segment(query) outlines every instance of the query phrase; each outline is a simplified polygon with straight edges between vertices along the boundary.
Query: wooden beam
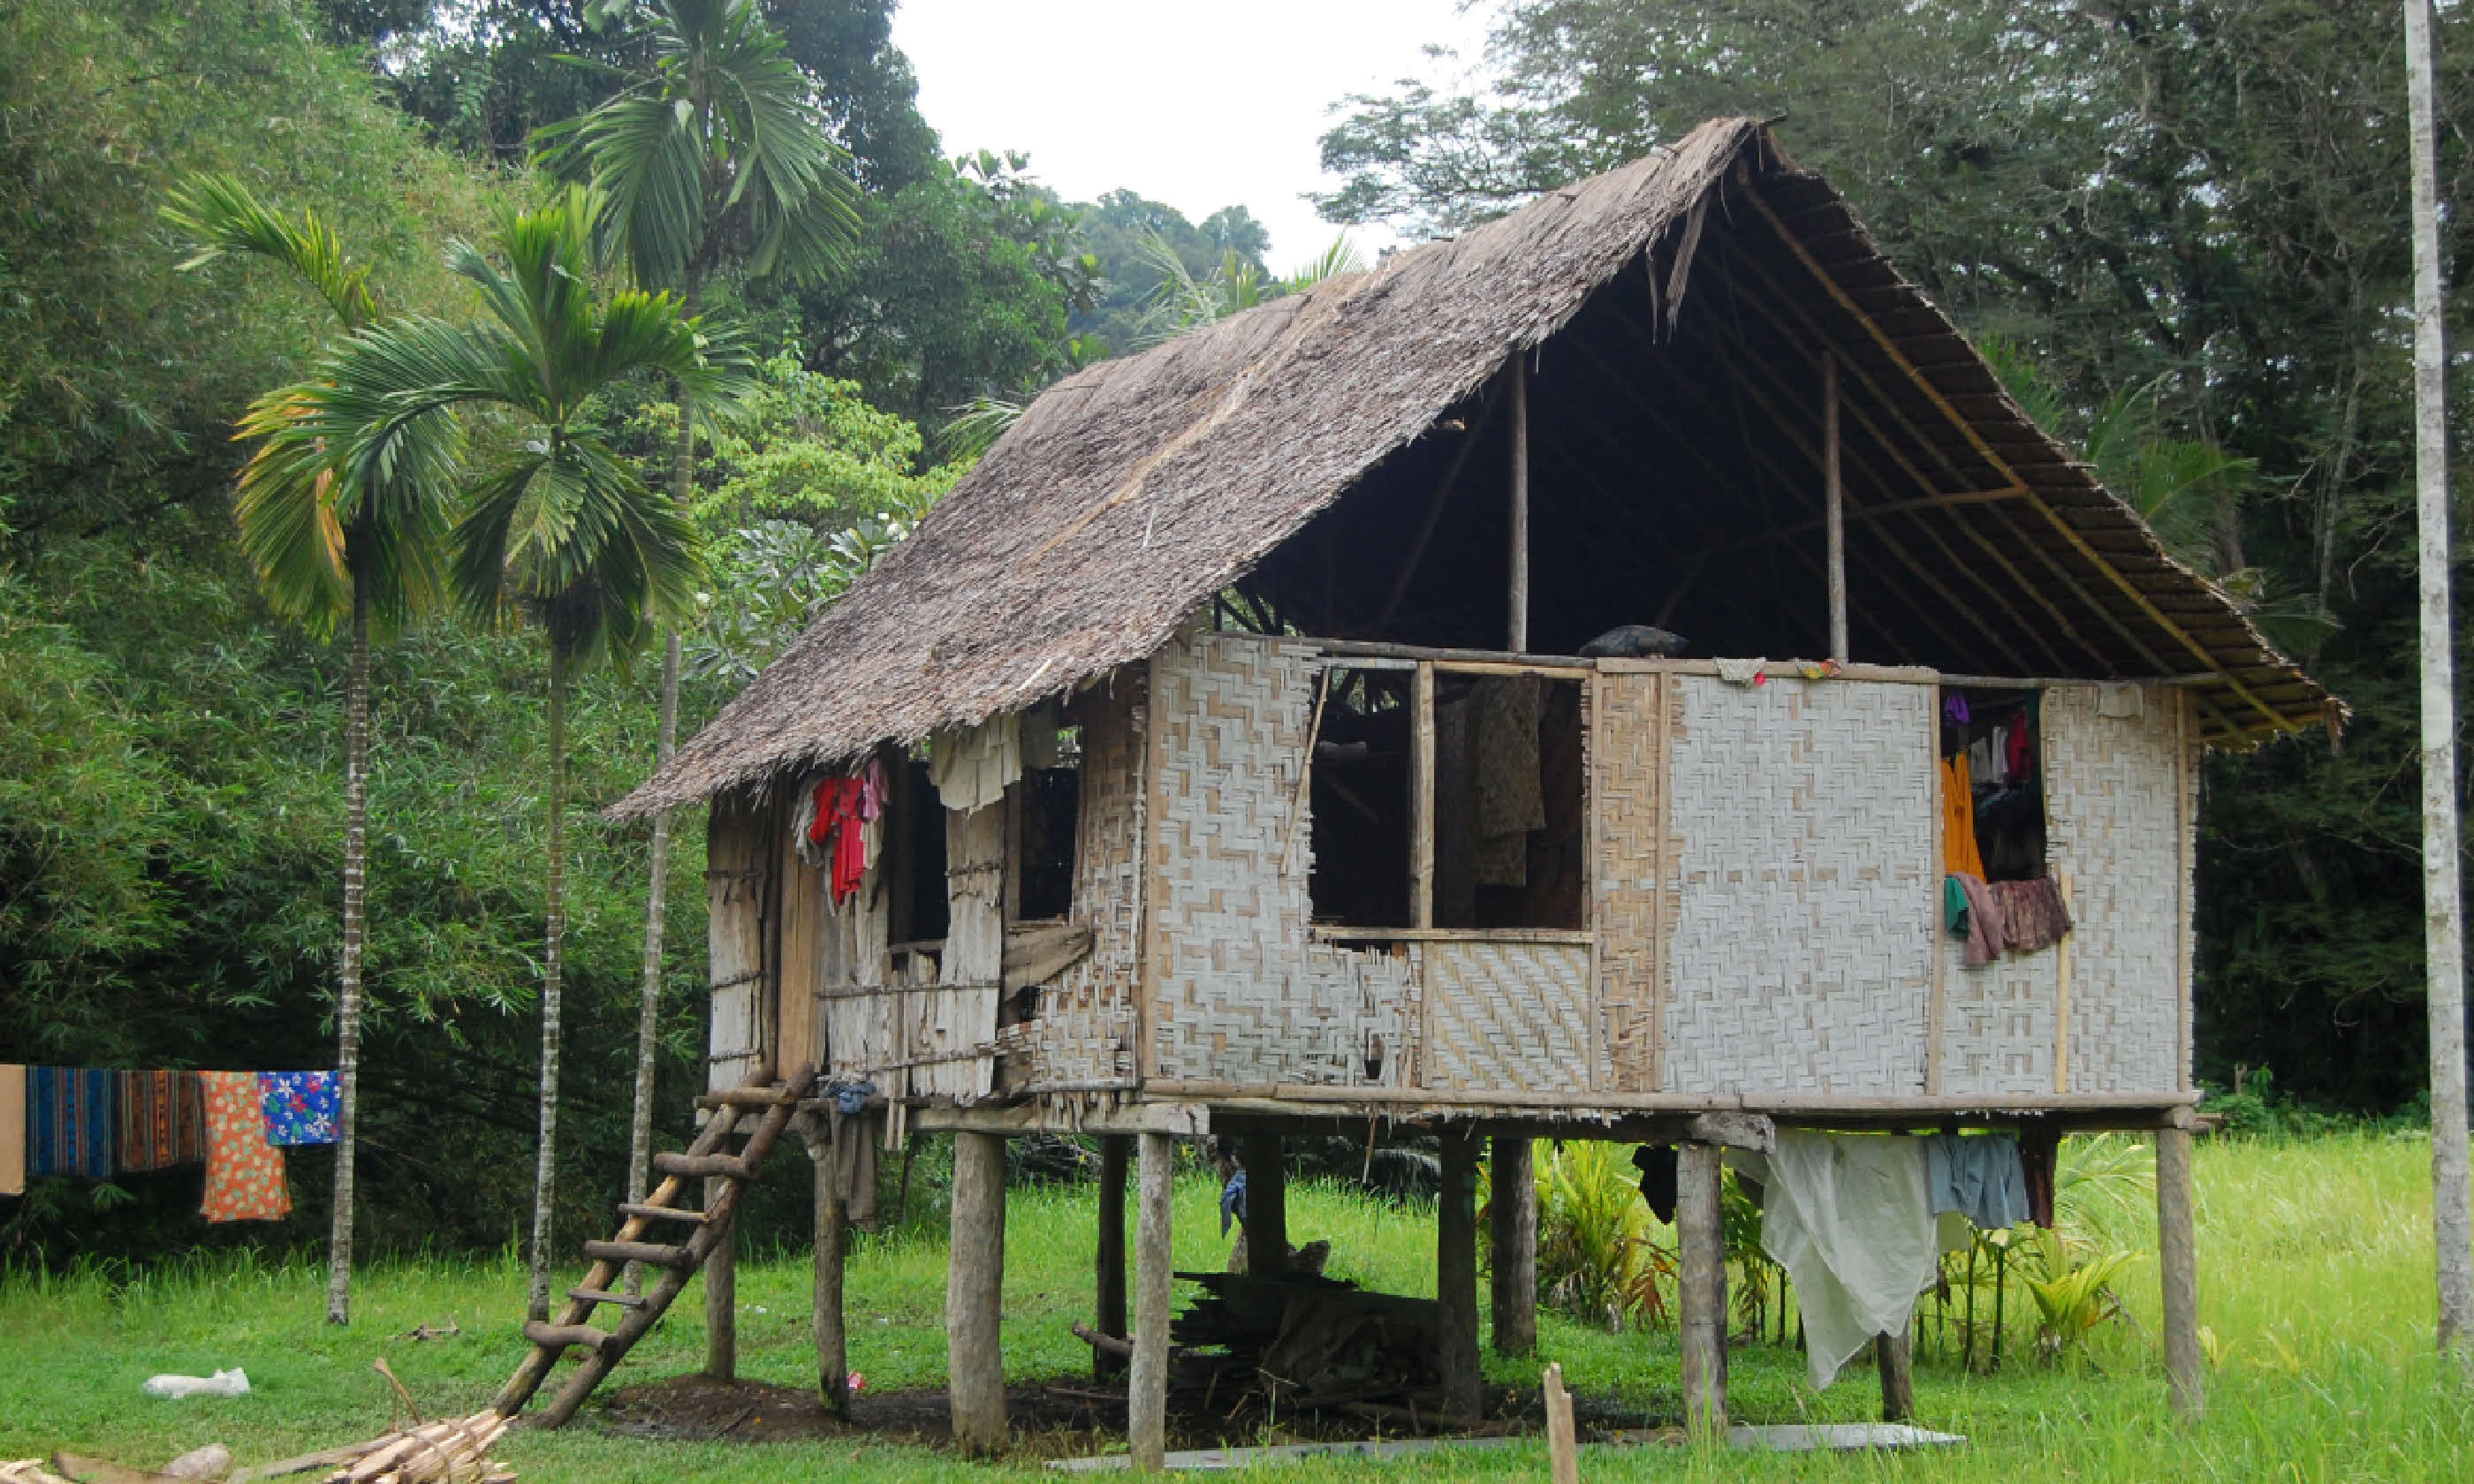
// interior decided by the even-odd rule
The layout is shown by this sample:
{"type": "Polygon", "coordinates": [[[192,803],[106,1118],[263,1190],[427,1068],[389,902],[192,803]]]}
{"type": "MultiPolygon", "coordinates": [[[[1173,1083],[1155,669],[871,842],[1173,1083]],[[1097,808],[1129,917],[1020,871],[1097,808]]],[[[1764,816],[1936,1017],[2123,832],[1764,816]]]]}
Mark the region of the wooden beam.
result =
{"type": "Polygon", "coordinates": [[[1845,537],[1845,504],[1842,473],[1837,357],[1827,350],[1822,355],[1823,388],[1823,434],[1831,658],[1842,663],[1850,659],[1848,627],[1845,537]]]}
{"type": "Polygon", "coordinates": [[[960,1132],[954,1136],[948,1285],[946,1295],[946,1328],[949,1348],[948,1389],[954,1441],[964,1453],[987,1453],[1003,1448],[1008,1435],[1001,1337],[1006,1191],[1006,1141],[1001,1136],[960,1132]]]}
{"type": "Polygon", "coordinates": [[[1247,1250],[1247,1271],[1249,1276],[1275,1279],[1286,1273],[1289,1239],[1286,1220],[1284,1141],[1277,1133],[1249,1133],[1241,1139],[1242,1159],[1247,1177],[1247,1217],[1243,1227],[1247,1250]]]}
{"type": "MultiPolygon", "coordinates": [[[[836,1182],[837,1151],[832,1137],[812,1135],[806,1141],[812,1163],[812,1196],[813,1222],[813,1262],[812,1331],[817,1356],[819,1396],[828,1411],[838,1417],[847,1417],[849,1374],[844,1290],[846,1249],[846,1211],[836,1182]]],[[[866,1122],[858,1117],[840,1121],[837,1131],[843,1139],[868,1137],[866,1122]]]]}
{"type": "Polygon", "coordinates": [[[1534,1145],[1527,1137],[1496,1134],[1492,1140],[1490,1219],[1492,1255],[1492,1342],[1497,1354],[1516,1356],[1533,1355],[1537,1347],[1536,1277],[1538,1216],[1534,1172],[1534,1145]]]}
{"type": "Polygon", "coordinates": [[[1410,844],[1410,907],[1412,925],[1419,929],[1433,929],[1436,859],[1436,664],[1431,661],[1419,661],[1413,681],[1411,772],[1412,834],[1410,844]]]}
{"type": "Polygon", "coordinates": [[[1482,1383],[1477,1330],[1474,1188],[1478,1138],[1466,1125],[1443,1130],[1441,1136],[1441,1182],[1437,1224],[1438,1368],[1442,1377],[1442,1409],[1447,1417],[1474,1421],[1482,1412],[1482,1383]]]}
{"type": "Polygon", "coordinates": [[[1720,1150],[1711,1144],[1686,1141],[1679,1150],[1678,1234],[1682,1387],[1686,1426],[1693,1437],[1723,1440],[1727,1426],[1727,1281],[1720,1184],[1720,1150]]]}
{"type": "Polygon", "coordinates": [[[2199,1340],[2193,1199],[2192,1137],[2187,1127],[2160,1128],[2156,1142],[2156,1175],[2164,1340],[2173,1411],[2187,1423],[2197,1423],[2205,1409],[2204,1355],[2199,1340]]]}
{"type": "Polygon", "coordinates": [[[1138,1204],[1134,1351],[1128,1390],[1128,1436],[1133,1469],[1140,1472],[1158,1472],[1164,1465],[1172,1287],[1171,1215],[1173,1147],[1167,1135],[1145,1133],[1138,1139],[1139,1193],[1138,1204]]]}
{"type": "MultiPolygon", "coordinates": [[[[1095,1251],[1095,1323],[1099,1332],[1120,1339],[1127,1338],[1126,1236],[1125,1206],[1131,1136],[1104,1135],[1100,1137],[1101,1171],[1099,1180],[1095,1251]]],[[[1125,1370],[1125,1357],[1111,1351],[1094,1347],[1094,1376],[1111,1378],[1125,1370]]]]}
{"type": "Polygon", "coordinates": [[[1512,358],[1512,434],[1509,560],[1508,648],[1516,654],[1528,651],[1530,562],[1529,523],[1530,505],[1529,425],[1525,350],[1516,350],[1512,358]]]}
{"type": "MultiPolygon", "coordinates": [[[[2009,483],[2025,484],[2006,460],[1994,450],[1973,424],[1899,347],[1874,319],[1853,300],[1834,276],[1812,256],[1756,190],[1743,193],[1771,226],[1776,234],[1847,314],[1853,315],[1881,350],[1950,421],[1981,458],[2009,483]]],[[[2222,677],[2227,686],[2279,729],[2298,733],[2302,728],[2270,706],[2227,671],[2211,650],[2155,607],[2145,591],[2094,547],[2046,500],[2035,494],[2029,502],[2074,548],[2114,583],[2145,615],[2195,656],[2206,667],[2222,677]]]]}
{"type": "Polygon", "coordinates": [[[1913,1418],[1914,1402],[1911,1368],[1912,1352],[1912,1323],[1895,1335],[1886,1332],[1877,1335],[1874,1346],[1882,1403],[1881,1418],[1885,1424],[1905,1424],[1913,1418]]]}
{"type": "MultiPolygon", "coordinates": [[[[712,1379],[727,1382],[735,1380],[736,1371],[735,1230],[719,1232],[702,1268],[706,1309],[706,1354],[704,1374],[712,1379]]],[[[710,1177],[705,1180],[703,1204],[706,1209],[714,1209],[721,1195],[732,1183],[725,1177],[710,1177]]]]}

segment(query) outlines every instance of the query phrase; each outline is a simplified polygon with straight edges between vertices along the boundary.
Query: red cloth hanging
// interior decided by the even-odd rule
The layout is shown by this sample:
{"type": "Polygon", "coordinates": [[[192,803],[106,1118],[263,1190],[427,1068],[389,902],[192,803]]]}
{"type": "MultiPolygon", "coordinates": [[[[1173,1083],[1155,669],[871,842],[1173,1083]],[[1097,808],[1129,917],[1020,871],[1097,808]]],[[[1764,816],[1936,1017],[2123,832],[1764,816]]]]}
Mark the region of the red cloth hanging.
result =
{"type": "Polygon", "coordinates": [[[864,785],[856,778],[831,778],[817,782],[814,798],[814,820],[808,834],[811,845],[831,847],[831,888],[835,904],[839,907],[858,892],[867,865],[863,815],[866,804],[864,785]]]}

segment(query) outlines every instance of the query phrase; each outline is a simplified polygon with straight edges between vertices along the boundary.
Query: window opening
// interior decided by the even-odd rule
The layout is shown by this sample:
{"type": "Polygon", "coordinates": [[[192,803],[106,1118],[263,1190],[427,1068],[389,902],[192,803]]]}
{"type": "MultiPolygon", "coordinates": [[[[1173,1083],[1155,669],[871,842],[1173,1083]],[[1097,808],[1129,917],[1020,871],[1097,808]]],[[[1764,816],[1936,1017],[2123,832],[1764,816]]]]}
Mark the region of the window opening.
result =
{"type": "Polygon", "coordinates": [[[1586,926],[1586,766],[1582,682],[1537,676],[1469,676],[1438,669],[1435,732],[1436,849],[1435,926],[1465,929],[1579,928],[1586,926]]]}
{"type": "Polygon", "coordinates": [[[1057,767],[1026,769],[1021,785],[1018,826],[1021,832],[1019,921],[1062,921],[1070,915],[1073,898],[1080,777],[1079,759],[1060,747],[1057,767]]]}
{"type": "Polygon", "coordinates": [[[1410,793],[1413,737],[1412,669],[1332,668],[1328,678],[1311,772],[1311,869],[1308,893],[1315,922],[1355,927],[1399,927],[1410,923],[1409,848],[1413,820],[1410,793]]]}
{"type": "Polygon", "coordinates": [[[2047,816],[2043,781],[2039,690],[1973,687],[1944,689],[1940,750],[1943,773],[1945,870],[1951,873],[1973,874],[1987,882],[2039,879],[2046,874],[2047,816]]]}
{"type": "Polygon", "coordinates": [[[925,759],[904,760],[907,787],[901,798],[910,805],[896,816],[904,833],[903,867],[908,906],[907,921],[897,918],[894,930],[906,941],[942,941],[950,925],[946,872],[945,813],[925,759]]]}

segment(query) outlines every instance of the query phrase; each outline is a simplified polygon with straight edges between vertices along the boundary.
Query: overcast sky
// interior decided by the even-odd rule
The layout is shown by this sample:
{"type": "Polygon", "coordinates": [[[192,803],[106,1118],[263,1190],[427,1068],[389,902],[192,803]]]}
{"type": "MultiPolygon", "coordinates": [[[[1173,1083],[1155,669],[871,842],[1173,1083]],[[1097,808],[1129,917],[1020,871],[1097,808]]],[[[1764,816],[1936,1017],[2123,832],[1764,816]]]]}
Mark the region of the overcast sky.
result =
{"type": "MultiPolygon", "coordinates": [[[[1404,75],[1446,76],[1420,52],[1429,41],[1458,47],[1465,66],[1479,56],[1486,9],[1464,16],[1458,0],[1254,0],[1227,7],[1182,0],[900,0],[893,36],[918,72],[920,108],[951,156],[983,148],[1028,151],[1032,172],[1072,201],[1122,187],[1171,204],[1198,223],[1222,205],[1245,204],[1272,232],[1271,267],[1287,272],[1318,253],[1335,234],[1301,195],[1336,184],[1320,174],[1318,138],[1331,122],[1326,108],[1349,93],[1384,89],[1404,75]]],[[[1391,240],[1385,234],[1360,235],[1369,251],[1391,240]]]]}

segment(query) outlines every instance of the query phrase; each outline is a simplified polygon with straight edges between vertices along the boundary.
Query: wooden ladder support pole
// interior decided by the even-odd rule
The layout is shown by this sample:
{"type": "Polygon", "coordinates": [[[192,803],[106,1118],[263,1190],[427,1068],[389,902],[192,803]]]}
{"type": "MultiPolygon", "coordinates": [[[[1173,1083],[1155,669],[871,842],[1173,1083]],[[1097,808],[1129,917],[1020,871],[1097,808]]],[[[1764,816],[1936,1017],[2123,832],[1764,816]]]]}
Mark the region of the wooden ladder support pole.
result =
{"type": "MultiPolygon", "coordinates": [[[[704,1263],[706,1339],[705,1375],[712,1379],[728,1382],[736,1379],[735,1231],[721,1230],[704,1263]]],[[[704,1203],[707,1209],[713,1209],[733,1183],[725,1177],[709,1177],[704,1184],[704,1203]]]]}
{"type": "Polygon", "coordinates": [[[1823,386],[1823,429],[1830,641],[1831,658],[1843,663],[1850,658],[1846,573],[1844,490],[1841,466],[1840,404],[1838,364],[1835,354],[1825,350],[1822,359],[1823,386]]]}
{"type": "Polygon", "coordinates": [[[1483,1409],[1476,1292],[1475,1176],[1479,1140],[1473,1131],[1446,1127],[1441,1135],[1441,1185],[1437,1225],[1438,1367],[1442,1376],[1442,1411],[1448,1417],[1474,1421],[1483,1409]]]}
{"type": "Polygon", "coordinates": [[[1561,1364],[1557,1363],[1545,1367],[1542,1387],[1550,1462],[1550,1484],[1578,1484],[1577,1454],[1577,1434],[1571,1398],[1564,1383],[1561,1364]]]}
{"type": "Polygon", "coordinates": [[[1247,1271],[1250,1276],[1277,1278],[1286,1272],[1289,1242],[1286,1223],[1284,1144],[1281,1135],[1247,1134],[1242,1140],[1242,1160],[1247,1177],[1247,1218],[1244,1231],[1247,1247],[1247,1271]]]}
{"type": "MultiPolygon", "coordinates": [[[[1099,1182],[1095,1252],[1095,1326],[1097,1332],[1120,1340],[1127,1338],[1126,1198],[1131,1137],[1125,1135],[1103,1135],[1100,1141],[1101,1169],[1099,1182]]],[[[1104,1347],[1093,1347],[1094,1376],[1107,1379],[1125,1372],[1126,1357],[1104,1347]]]]}
{"type": "Polygon", "coordinates": [[[946,1322],[949,1349],[949,1399],[955,1442],[966,1453],[987,1453],[1004,1447],[1007,1433],[1000,1328],[1003,1299],[1006,1140],[1002,1136],[975,1133],[955,1134],[946,1322]]]}
{"type": "MultiPolygon", "coordinates": [[[[836,1183],[837,1151],[829,1136],[812,1138],[807,1146],[812,1160],[814,1263],[812,1329],[817,1355],[820,1399],[828,1410],[839,1418],[848,1415],[847,1378],[849,1374],[844,1282],[847,1231],[844,1204],[836,1183]]],[[[841,1125],[840,1137],[868,1137],[863,1120],[852,1119],[841,1125]]]]}
{"type": "Polygon", "coordinates": [[[1720,1152],[1716,1146],[1687,1141],[1680,1149],[1677,1221],[1679,1239],[1682,1384],[1686,1429],[1696,1437],[1722,1437],[1727,1426],[1727,1287],[1720,1186],[1720,1152]]]}
{"type": "Polygon", "coordinates": [[[1492,1141],[1490,1221],[1492,1252],[1492,1304],[1493,1348],[1501,1355],[1518,1356],[1534,1355],[1537,1342],[1536,1280],[1538,1220],[1533,1162],[1535,1146],[1529,1138],[1496,1135],[1492,1141]]]}
{"type": "Polygon", "coordinates": [[[1128,1398],[1128,1434],[1133,1469],[1148,1473],[1164,1468],[1172,1290],[1172,1231],[1171,1220],[1173,1144],[1166,1134],[1145,1133],[1138,1136],[1138,1205],[1134,1341],[1128,1398]]]}
{"type": "Polygon", "coordinates": [[[1528,404],[1526,395],[1526,352],[1516,348],[1512,358],[1510,515],[1508,621],[1508,651],[1521,653],[1527,652],[1530,576],[1529,512],[1530,477],[1528,404]]]}
{"type": "Polygon", "coordinates": [[[2156,1176],[2164,1341],[2172,1408],[2184,1422],[2196,1423],[2205,1408],[2204,1363],[2198,1333],[2195,1245],[2193,1202],[2192,1135],[2187,1128],[2168,1127],[2159,1130],[2156,1142],[2156,1176]]]}
{"type": "Polygon", "coordinates": [[[1877,1335],[1874,1346],[1881,1394],[1883,1423],[1904,1424],[1911,1421],[1914,1411],[1911,1366],[1912,1356],[1912,1327],[1895,1335],[1886,1332],[1877,1335]]]}

